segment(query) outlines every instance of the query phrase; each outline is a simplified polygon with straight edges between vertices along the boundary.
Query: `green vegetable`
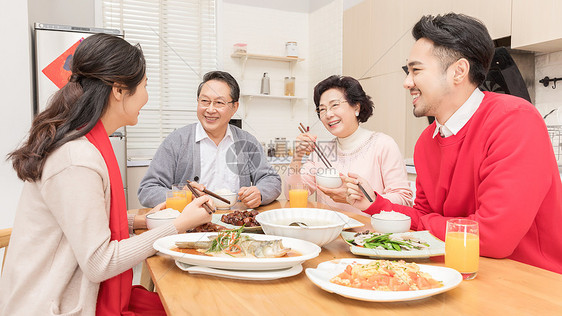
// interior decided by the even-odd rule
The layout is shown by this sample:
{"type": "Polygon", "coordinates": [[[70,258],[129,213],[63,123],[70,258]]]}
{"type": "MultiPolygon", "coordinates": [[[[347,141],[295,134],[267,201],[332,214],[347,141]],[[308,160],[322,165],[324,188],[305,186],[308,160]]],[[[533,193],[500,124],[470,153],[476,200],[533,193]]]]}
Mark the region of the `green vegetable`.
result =
{"type": "MultiPolygon", "coordinates": [[[[373,233],[371,237],[364,240],[363,247],[371,249],[381,247],[387,250],[400,251],[404,250],[421,249],[418,242],[394,240],[390,240],[391,233],[381,234],[373,233]]],[[[352,244],[357,245],[354,240],[348,240],[348,242],[352,244]]],[[[427,243],[421,243],[424,245],[429,246],[427,243]]]]}

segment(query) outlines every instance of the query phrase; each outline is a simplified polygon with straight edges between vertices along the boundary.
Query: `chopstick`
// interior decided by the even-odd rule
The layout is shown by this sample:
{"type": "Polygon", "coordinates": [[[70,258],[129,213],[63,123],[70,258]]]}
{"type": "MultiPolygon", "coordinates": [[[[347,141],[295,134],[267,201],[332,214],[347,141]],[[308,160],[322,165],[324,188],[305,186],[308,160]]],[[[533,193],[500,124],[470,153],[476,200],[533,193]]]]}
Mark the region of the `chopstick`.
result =
{"type": "MultiPolygon", "coordinates": [[[[326,167],[331,168],[333,168],[331,164],[315,142],[313,143],[314,147],[313,148],[319,157],[326,167]]],[[[368,201],[372,203],[373,201],[372,199],[360,183],[358,185],[360,189],[364,195],[368,200],[368,201]]],[[[301,133],[305,133],[305,131],[308,131],[308,128],[304,128],[306,127],[301,123],[299,123],[300,125],[298,128],[301,133]]]]}
{"type": "MultiPolygon", "coordinates": [[[[307,141],[310,145],[311,142],[314,146],[313,145],[313,150],[315,151],[319,158],[325,166],[329,168],[333,168],[331,164],[326,157],[322,152],[315,142],[307,141]]],[[[299,127],[298,128],[301,133],[305,133],[306,127],[305,129],[301,122],[299,127]],[[302,125],[302,129],[301,127],[302,125]]]]}
{"type": "MultiPolygon", "coordinates": [[[[186,185],[188,188],[196,198],[200,197],[201,195],[193,188],[189,182],[187,182],[186,185]]],[[[211,207],[207,202],[206,202],[202,204],[202,205],[209,214],[215,213],[214,212],[214,211],[211,207]]]]}
{"type": "MultiPolygon", "coordinates": [[[[204,189],[203,192],[222,201],[228,204],[230,204],[230,201],[220,196],[213,192],[206,189],[204,189]]],[[[187,180],[187,183],[191,183],[191,181],[187,180]]]]}
{"type": "Polygon", "coordinates": [[[358,183],[358,185],[360,189],[369,202],[373,203],[373,200],[372,199],[360,183],[358,183]]]}

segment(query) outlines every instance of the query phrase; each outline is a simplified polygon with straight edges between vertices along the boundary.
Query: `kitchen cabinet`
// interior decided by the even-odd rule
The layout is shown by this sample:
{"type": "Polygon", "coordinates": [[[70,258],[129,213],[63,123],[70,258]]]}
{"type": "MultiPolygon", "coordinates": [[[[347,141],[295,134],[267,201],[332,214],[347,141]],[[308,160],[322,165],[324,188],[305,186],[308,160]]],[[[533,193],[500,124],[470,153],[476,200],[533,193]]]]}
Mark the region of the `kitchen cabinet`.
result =
{"type": "MultiPolygon", "coordinates": [[[[279,62],[288,64],[288,70],[287,77],[294,77],[294,70],[296,63],[304,61],[304,58],[292,57],[277,56],[234,52],[230,57],[240,59],[241,75],[241,80],[244,81],[247,67],[254,67],[250,62],[255,61],[279,62]]],[[[279,93],[267,94],[253,93],[243,89],[240,96],[242,97],[244,107],[255,99],[269,99],[286,100],[290,101],[292,109],[292,116],[294,116],[294,106],[297,101],[306,99],[304,97],[294,96],[286,96],[279,93]]],[[[245,108],[244,113],[245,117],[247,112],[245,108]]],[[[267,66],[263,69],[267,70],[267,66]]]]}
{"type": "Polygon", "coordinates": [[[556,0],[530,1],[528,0],[513,0],[511,48],[547,53],[562,50],[562,29],[560,26],[560,14],[562,11],[562,1],[556,0]]]}

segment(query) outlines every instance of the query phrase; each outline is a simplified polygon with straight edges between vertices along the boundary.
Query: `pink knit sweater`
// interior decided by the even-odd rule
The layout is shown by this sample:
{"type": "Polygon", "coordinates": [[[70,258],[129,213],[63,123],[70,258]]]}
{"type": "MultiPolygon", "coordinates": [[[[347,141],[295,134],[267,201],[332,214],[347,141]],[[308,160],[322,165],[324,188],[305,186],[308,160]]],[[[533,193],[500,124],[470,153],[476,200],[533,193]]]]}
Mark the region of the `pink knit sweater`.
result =
{"type": "MultiPolygon", "coordinates": [[[[395,203],[408,206],[412,205],[412,192],[409,186],[403,157],[395,141],[389,136],[383,133],[369,131],[370,136],[357,147],[348,151],[344,151],[338,147],[335,139],[328,143],[318,143],[322,150],[327,156],[334,168],[344,174],[349,172],[356,173],[367,180],[376,192],[380,192],[384,197],[395,203]]],[[[313,152],[308,161],[302,166],[300,174],[290,174],[286,186],[291,183],[304,182],[308,187],[310,193],[317,192],[317,201],[338,210],[348,211],[363,215],[367,215],[358,209],[346,203],[338,203],[317,189],[315,175],[318,168],[325,168],[323,164],[313,152]]],[[[286,195],[288,195],[288,189],[285,189],[286,195]]]]}

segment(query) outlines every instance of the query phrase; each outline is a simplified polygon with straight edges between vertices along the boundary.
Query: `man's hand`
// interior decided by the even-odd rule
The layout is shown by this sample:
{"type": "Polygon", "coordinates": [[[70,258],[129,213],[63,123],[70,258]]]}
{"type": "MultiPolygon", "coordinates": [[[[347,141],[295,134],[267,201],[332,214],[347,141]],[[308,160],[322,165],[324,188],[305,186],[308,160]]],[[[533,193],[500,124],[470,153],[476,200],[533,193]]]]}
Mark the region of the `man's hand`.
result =
{"type": "Polygon", "coordinates": [[[253,186],[249,187],[244,187],[240,188],[238,194],[240,201],[246,205],[246,207],[250,208],[254,208],[258,207],[261,203],[262,198],[259,190],[256,186],[253,186]]]}

